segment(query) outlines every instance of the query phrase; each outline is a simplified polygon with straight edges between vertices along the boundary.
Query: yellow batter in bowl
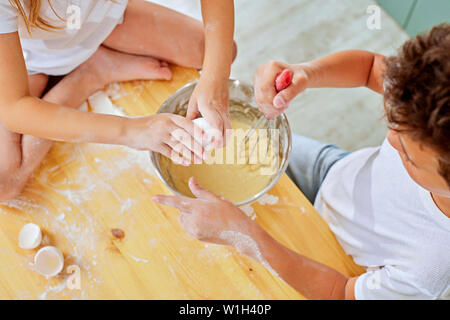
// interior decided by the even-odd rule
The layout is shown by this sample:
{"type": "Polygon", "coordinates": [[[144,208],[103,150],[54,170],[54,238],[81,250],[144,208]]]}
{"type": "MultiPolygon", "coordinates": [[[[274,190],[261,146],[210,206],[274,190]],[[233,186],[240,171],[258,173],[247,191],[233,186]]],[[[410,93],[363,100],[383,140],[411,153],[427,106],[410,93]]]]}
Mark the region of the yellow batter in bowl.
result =
{"type": "Polygon", "coordinates": [[[270,184],[277,172],[280,161],[280,154],[276,144],[270,143],[268,139],[269,132],[261,130],[256,150],[251,154],[253,158],[249,159],[249,146],[253,147],[252,140],[243,150],[242,143],[242,138],[255,121],[256,117],[252,112],[253,108],[236,102],[231,102],[230,109],[231,120],[233,129],[233,134],[229,139],[225,148],[210,151],[210,158],[201,164],[192,164],[188,167],[177,164],[168,158],[160,155],[159,162],[162,176],[175,190],[189,197],[193,197],[188,185],[189,178],[194,177],[201,186],[235,203],[249,199],[261,191],[270,184]]]}

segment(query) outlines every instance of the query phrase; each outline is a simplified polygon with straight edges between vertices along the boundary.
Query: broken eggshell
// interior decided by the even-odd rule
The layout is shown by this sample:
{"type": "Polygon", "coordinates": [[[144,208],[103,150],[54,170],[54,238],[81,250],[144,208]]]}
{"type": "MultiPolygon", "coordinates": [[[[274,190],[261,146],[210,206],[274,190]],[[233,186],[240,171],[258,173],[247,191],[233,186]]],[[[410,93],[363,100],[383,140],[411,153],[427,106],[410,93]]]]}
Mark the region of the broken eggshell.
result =
{"type": "Polygon", "coordinates": [[[42,239],[42,234],[41,230],[39,226],[33,223],[29,223],[29,224],[24,225],[19,234],[19,247],[23,249],[34,249],[38,247],[41,243],[42,239]]]}
{"type": "Polygon", "coordinates": [[[63,255],[60,250],[55,247],[51,246],[47,246],[42,248],[36,253],[34,261],[34,270],[39,273],[47,277],[51,277],[55,276],[61,272],[63,268],[64,264],[64,259],[63,255]]]}

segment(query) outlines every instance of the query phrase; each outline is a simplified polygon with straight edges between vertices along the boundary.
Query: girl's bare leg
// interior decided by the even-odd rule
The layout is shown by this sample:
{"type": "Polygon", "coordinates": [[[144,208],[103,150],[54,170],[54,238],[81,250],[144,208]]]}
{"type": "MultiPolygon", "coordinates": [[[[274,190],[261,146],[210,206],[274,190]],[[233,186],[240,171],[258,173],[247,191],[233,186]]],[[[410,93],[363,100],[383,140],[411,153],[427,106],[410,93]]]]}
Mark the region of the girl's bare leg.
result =
{"type": "MultiPolygon", "coordinates": [[[[47,101],[73,108],[77,108],[92,94],[112,82],[139,79],[171,79],[171,73],[166,64],[152,58],[131,55],[111,50],[101,46],[91,58],[65,77],[45,94],[42,98],[47,101]]],[[[52,142],[47,140],[11,132],[6,130],[0,123],[0,202],[11,200],[20,194],[33,173],[38,167],[52,146],[52,142]]],[[[44,75],[34,75],[29,78],[31,94],[40,97],[44,91],[48,82],[48,77],[44,75]]]]}
{"type": "MultiPolygon", "coordinates": [[[[201,22],[185,15],[159,5],[141,0],[131,0],[125,12],[124,20],[122,24],[117,26],[108,38],[102,43],[106,46],[119,51],[134,54],[154,57],[166,61],[182,66],[200,69],[202,66],[204,54],[204,37],[203,26],[201,22]]],[[[236,55],[236,45],[234,49],[236,55]]]]}

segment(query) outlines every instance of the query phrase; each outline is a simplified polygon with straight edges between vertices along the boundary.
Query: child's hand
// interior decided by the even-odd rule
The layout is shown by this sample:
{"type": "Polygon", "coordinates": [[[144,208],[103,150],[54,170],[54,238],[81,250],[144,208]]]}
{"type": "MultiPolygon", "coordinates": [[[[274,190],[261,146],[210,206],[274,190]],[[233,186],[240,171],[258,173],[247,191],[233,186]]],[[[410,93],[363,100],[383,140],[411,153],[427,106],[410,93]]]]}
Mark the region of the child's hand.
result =
{"type": "Polygon", "coordinates": [[[203,75],[193,92],[190,99],[188,109],[187,118],[192,120],[196,118],[199,111],[209,124],[221,134],[215,136],[214,144],[216,148],[223,147],[225,144],[226,129],[231,129],[231,125],[229,111],[229,97],[228,80],[217,80],[203,75]]]}
{"type": "Polygon", "coordinates": [[[308,77],[304,65],[290,65],[285,63],[274,61],[268,63],[259,67],[254,79],[255,97],[258,104],[259,108],[267,118],[272,119],[286,111],[289,106],[290,101],[307,88],[308,77]],[[286,68],[292,72],[292,80],[288,87],[278,92],[276,88],[276,80],[278,75],[282,73],[286,68]]]}
{"type": "Polygon", "coordinates": [[[195,238],[205,241],[219,244],[232,245],[226,237],[221,236],[222,232],[230,231],[246,233],[254,222],[247,217],[244,212],[230,202],[204,189],[198,185],[194,178],[189,179],[189,186],[192,192],[196,197],[195,199],[186,197],[178,196],[158,195],[152,198],[156,202],[173,207],[178,208],[180,212],[179,220],[185,231],[195,238]]]}
{"type": "Polygon", "coordinates": [[[125,144],[130,147],[142,150],[149,150],[158,152],[178,163],[184,165],[188,165],[193,162],[200,163],[207,158],[207,153],[202,146],[202,139],[205,139],[206,134],[202,129],[198,127],[190,120],[178,115],[163,113],[141,118],[131,118],[127,130],[125,144]]]}

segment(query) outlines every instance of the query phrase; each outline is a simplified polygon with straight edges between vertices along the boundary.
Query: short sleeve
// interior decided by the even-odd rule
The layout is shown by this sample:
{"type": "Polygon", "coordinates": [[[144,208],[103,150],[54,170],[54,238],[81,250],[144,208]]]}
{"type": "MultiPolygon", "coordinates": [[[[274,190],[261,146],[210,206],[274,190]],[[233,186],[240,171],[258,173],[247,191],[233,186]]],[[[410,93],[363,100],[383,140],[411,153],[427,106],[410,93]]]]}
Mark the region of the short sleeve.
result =
{"type": "Polygon", "coordinates": [[[12,6],[8,0],[0,0],[0,34],[15,32],[18,30],[18,15],[16,11],[12,6]]]}
{"type": "Polygon", "coordinates": [[[366,272],[357,279],[355,285],[355,298],[358,300],[410,300],[417,299],[424,300],[438,298],[434,297],[425,290],[415,285],[408,275],[392,266],[386,266],[379,269],[366,272]]]}

